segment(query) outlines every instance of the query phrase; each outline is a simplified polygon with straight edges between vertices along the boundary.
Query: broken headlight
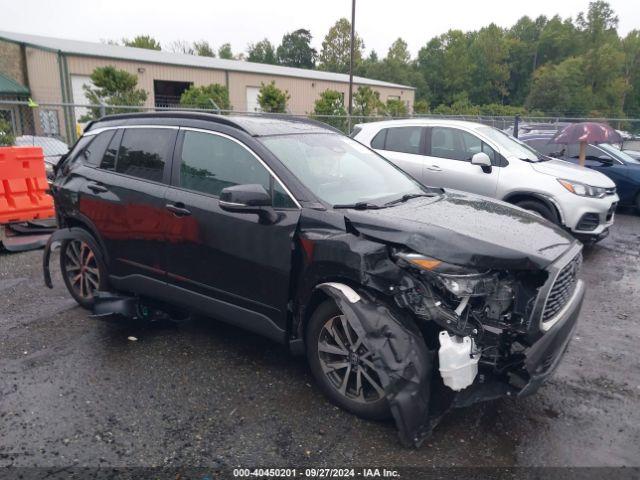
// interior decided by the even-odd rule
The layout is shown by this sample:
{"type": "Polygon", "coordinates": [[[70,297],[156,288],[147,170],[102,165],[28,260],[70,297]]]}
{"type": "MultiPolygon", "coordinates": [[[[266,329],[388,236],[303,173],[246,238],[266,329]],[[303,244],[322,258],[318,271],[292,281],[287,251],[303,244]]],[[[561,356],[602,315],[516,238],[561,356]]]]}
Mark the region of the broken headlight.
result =
{"type": "Polygon", "coordinates": [[[486,271],[479,271],[474,269],[451,264],[429,257],[415,253],[406,253],[402,252],[396,254],[396,257],[407,264],[420,270],[424,275],[428,275],[435,282],[457,297],[477,297],[490,295],[496,291],[498,284],[498,279],[496,274],[486,271]]]}

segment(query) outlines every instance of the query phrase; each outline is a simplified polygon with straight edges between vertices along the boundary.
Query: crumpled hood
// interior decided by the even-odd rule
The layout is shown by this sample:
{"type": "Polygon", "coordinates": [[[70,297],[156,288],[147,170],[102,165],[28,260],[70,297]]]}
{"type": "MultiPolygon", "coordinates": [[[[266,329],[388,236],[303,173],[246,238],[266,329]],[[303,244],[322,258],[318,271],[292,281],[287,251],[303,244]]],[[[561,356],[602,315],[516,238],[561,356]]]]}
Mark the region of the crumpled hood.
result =
{"type": "Polygon", "coordinates": [[[524,210],[496,200],[455,191],[447,190],[444,194],[433,197],[419,197],[389,208],[374,210],[349,210],[345,212],[346,219],[358,232],[370,238],[399,245],[403,245],[416,252],[436,258],[449,263],[486,269],[493,268],[525,270],[543,269],[569,249],[576,240],[556,226],[524,210]]]}
{"type": "Polygon", "coordinates": [[[561,160],[554,159],[546,161],[531,164],[532,168],[538,172],[559,178],[583,183],[591,186],[598,187],[611,188],[615,186],[614,182],[610,178],[603,174],[594,170],[561,160]]]}

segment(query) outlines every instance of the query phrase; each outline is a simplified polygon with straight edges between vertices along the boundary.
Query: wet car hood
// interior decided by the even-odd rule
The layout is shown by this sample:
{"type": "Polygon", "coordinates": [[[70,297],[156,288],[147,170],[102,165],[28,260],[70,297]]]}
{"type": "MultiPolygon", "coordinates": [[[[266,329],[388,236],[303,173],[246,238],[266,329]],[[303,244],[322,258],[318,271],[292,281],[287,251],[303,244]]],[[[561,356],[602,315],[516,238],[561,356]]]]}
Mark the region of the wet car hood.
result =
{"type": "Polygon", "coordinates": [[[421,197],[387,208],[375,210],[347,210],[344,217],[358,232],[370,238],[407,247],[416,252],[454,264],[486,269],[491,268],[526,270],[534,270],[546,267],[566,251],[576,240],[556,226],[530,213],[502,202],[483,197],[447,190],[444,194],[433,197],[421,197]]]}
{"type": "Polygon", "coordinates": [[[604,174],[588,168],[565,161],[556,159],[531,164],[532,168],[538,172],[564,179],[576,181],[597,187],[611,188],[615,186],[612,180],[604,174]]]}

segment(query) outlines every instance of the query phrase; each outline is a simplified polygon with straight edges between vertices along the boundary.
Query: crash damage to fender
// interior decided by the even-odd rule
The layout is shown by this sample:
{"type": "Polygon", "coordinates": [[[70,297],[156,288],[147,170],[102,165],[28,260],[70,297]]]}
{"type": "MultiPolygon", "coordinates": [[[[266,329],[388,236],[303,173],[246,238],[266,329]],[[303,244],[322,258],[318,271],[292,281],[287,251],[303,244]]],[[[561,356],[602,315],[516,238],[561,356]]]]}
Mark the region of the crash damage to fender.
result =
{"type": "Polygon", "coordinates": [[[487,214],[477,199],[454,195],[447,200],[465,204],[481,219],[485,219],[484,230],[487,234],[480,240],[464,225],[465,219],[440,218],[449,207],[432,214],[433,197],[416,201],[422,211],[418,215],[416,207],[365,211],[350,210],[332,217],[308,211],[301,216],[297,237],[300,273],[293,285],[297,287],[292,341],[303,337],[304,321],[314,307],[313,297],[319,291],[333,299],[374,356],[374,362],[403,444],[417,447],[427,438],[444,414],[451,409],[507,395],[526,395],[534,392],[555,370],[575,328],[584,293],[583,283],[576,278],[581,257],[581,246],[560,230],[542,223],[523,210],[513,213],[521,222],[517,236],[528,235],[526,248],[519,248],[501,226],[505,225],[501,203],[487,214]],[[550,309],[561,302],[562,308],[550,309]]]}

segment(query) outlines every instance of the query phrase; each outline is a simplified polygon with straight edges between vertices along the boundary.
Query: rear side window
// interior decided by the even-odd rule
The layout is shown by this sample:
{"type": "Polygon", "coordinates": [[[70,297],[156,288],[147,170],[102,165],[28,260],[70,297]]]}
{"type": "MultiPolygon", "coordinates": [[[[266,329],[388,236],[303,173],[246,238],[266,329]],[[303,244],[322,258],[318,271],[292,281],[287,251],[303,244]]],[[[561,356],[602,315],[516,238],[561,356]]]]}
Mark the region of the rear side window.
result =
{"type": "Polygon", "coordinates": [[[414,154],[420,154],[420,147],[423,128],[421,127],[400,127],[396,128],[389,128],[386,137],[384,150],[414,154]]]}
{"type": "Polygon", "coordinates": [[[180,174],[180,184],[183,188],[216,196],[226,187],[244,184],[260,184],[271,194],[275,207],[289,208],[296,207],[290,197],[259,161],[245,148],[234,141],[219,135],[201,132],[185,131],[182,144],[180,174]]]}
{"type": "Polygon", "coordinates": [[[134,129],[125,129],[118,153],[116,165],[116,172],[146,180],[162,182],[164,167],[170,154],[171,148],[175,134],[174,130],[159,128],[136,128],[134,129]]]}

